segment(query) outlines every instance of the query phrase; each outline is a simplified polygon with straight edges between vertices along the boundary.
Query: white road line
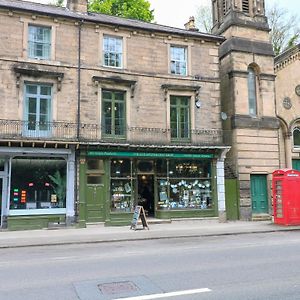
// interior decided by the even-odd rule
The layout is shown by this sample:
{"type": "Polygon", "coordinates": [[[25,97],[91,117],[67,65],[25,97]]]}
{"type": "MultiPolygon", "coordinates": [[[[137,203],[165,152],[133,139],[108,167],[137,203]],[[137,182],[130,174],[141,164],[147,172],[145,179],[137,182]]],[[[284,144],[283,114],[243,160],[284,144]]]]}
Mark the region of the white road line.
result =
{"type": "Polygon", "coordinates": [[[122,298],[114,299],[115,300],[147,300],[156,299],[173,297],[185,295],[198,294],[207,292],[211,292],[213,290],[206,288],[202,288],[200,289],[196,289],[188,290],[173,292],[156,294],[140,296],[126,298],[122,298]]]}

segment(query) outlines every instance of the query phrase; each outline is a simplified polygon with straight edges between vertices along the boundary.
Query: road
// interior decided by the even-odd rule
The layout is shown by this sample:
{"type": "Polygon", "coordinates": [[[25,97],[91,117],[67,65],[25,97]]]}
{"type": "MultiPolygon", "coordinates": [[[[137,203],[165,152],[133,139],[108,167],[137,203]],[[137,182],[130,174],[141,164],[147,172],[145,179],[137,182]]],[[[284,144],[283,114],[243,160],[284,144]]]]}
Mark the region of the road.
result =
{"type": "Polygon", "coordinates": [[[173,239],[81,245],[30,247],[6,249],[0,249],[0,300],[34,299],[41,300],[77,300],[107,300],[124,298],[128,300],[159,299],[180,300],[233,299],[300,299],[300,232],[283,232],[195,238],[173,239]],[[152,296],[142,297],[147,294],[152,296]]]}

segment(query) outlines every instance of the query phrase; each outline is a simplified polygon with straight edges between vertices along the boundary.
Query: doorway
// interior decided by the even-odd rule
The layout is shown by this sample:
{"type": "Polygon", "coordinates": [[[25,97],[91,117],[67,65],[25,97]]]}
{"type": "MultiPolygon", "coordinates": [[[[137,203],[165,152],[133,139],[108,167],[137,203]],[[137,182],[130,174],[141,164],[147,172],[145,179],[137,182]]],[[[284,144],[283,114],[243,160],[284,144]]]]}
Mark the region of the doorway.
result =
{"type": "Polygon", "coordinates": [[[138,205],[142,205],[146,213],[146,215],[154,217],[155,210],[154,195],[154,177],[153,175],[145,174],[140,174],[142,175],[138,175],[138,186],[137,190],[138,194],[138,205]]]}
{"type": "Polygon", "coordinates": [[[268,201],[267,180],[267,176],[265,175],[251,175],[250,180],[251,178],[251,189],[252,209],[253,213],[261,214],[268,213],[268,201]]]}

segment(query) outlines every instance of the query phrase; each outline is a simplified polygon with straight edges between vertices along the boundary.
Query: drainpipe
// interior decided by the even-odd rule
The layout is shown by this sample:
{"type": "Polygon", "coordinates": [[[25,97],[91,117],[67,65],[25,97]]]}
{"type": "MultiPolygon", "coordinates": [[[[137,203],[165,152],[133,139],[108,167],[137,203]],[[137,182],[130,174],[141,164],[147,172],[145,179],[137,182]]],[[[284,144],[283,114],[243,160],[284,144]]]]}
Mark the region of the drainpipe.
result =
{"type": "Polygon", "coordinates": [[[80,133],[80,121],[81,123],[80,116],[81,111],[80,113],[81,105],[80,107],[81,97],[81,33],[83,21],[82,20],[79,22],[78,29],[78,57],[77,76],[77,140],[79,143],[80,133]]]}

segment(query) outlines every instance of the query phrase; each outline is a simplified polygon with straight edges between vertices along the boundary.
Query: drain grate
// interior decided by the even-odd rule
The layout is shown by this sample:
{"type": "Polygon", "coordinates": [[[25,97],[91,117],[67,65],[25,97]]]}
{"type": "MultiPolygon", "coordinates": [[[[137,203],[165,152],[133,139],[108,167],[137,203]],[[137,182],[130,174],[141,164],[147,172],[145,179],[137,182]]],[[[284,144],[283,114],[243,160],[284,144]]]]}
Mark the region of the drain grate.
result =
{"type": "Polygon", "coordinates": [[[124,293],[135,292],[139,290],[139,289],[133,282],[129,281],[122,281],[120,282],[103,283],[97,285],[102,294],[105,295],[112,295],[124,293]]]}

